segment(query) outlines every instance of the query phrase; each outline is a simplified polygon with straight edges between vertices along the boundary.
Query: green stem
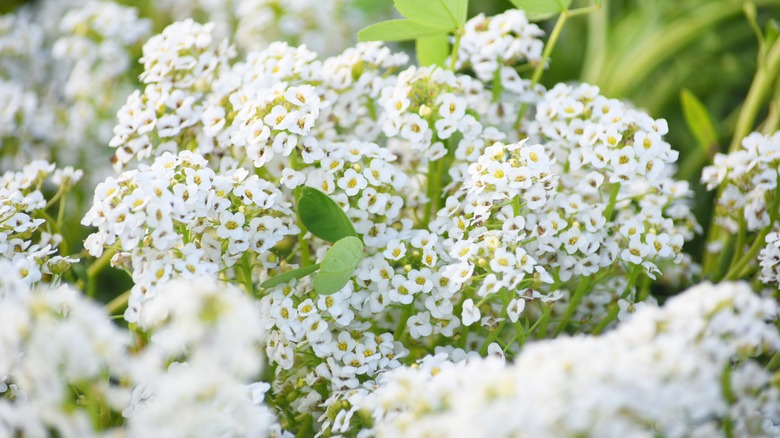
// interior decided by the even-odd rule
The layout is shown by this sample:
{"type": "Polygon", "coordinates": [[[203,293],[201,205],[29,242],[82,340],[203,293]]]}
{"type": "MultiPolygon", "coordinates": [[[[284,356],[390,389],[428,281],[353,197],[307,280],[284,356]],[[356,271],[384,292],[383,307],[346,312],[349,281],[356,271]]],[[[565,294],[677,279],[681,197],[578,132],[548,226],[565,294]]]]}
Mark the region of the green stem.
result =
{"type": "MultiPolygon", "coordinates": [[[[780,38],[770,48],[763,63],[759,63],[759,67],[755,75],[747,96],[739,113],[733,137],[728,152],[733,152],[739,149],[742,139],[748,135],[753,129],[757,115],[762,106],[768,91],[776,81],[780,68],[780,38]]],[[[717,214],[713,214],[709,226],[707,238],[704,248],[705,251],[702,264],[704,273],[713,274],[715,269],[719,266],[718,260],[722,253],[712,253],[707,250],[708,244],[722,240],[724,236],[724,230],[714,224],[717,214]]],[[[723,184],[718,189],[715,199],[716,205],[724,189],[723,184]]]]}
{"type": "Polygon", "coordinates": [[[402,341],[401,338],[404,334],[406,330],[406,324],[408,320],[411,316],[413,312],[414,308],[414,304],[412,303],[404,306],[402,314],[393,336],[396,341],[402,341]]]}
{"type": "Polygon", "coordinates": [[[537,339],[541,339],[545,337],[547,332],[547,328],[552,310],[550,306],[544,303],[539,303],[542,307],[542,314],[539,319],[528,333],[533,333],[534,328],[538,329],[538,334],[534,337],[537,339]]]}
{"type": "Polygon", "coordinates": [[[566,328],[570,319],[572,318],[576,310],[589,286],[590,281],[590,277],[586,277],[580,281],[575,292],[572,296],[570,301],[564,313],[562,321],[555,330],[555,335],[556,337],[562,333],[566,328]]]}
{"type": "Polygon", "coordinates": [[[86,286],[88,296],[92,297],[94,296],[96,284],[95,283],[96,278],[103,269],[109,264],[111,259],[116,253],[116,251],[112,249],[108,249],[103,252],[102,256],[89,266],[86,271],[87,277],[86,285],[83,281],[77,282],[76,287],[80,289],[86,286]]]}
{"type": "MultiPolygon", "coordinates": [[[[300,232],[298,238],[301,254],[301,266],[304,267],[311,265],[312,263],[310,255],[309,242],[306,236],[308,231],[304,225],[298,213],[297,203],[301,195],[302,188],[297,186],[294,190],[294,197],[296,201],[296,210],[297,222],[300,232]]],[[[296,148],[290,156],[291,166],[294,170],[299,170],[303,167],[298,156],[299,152],[296,148]]]]}
{"type": "Polygon", "coordinates": [[[429,199],[429,205],[425,212],[423,225],[426,227],[430,222],[431,217],[438,211],[443,188],[442,186],[443,158],[435,161],[429,162],[428,169],[427,195],[429,199]]]}
{"type": "Polygon", "coordinates": [[[593,331],[593,335],[597,335],[603,332],[606,327],[618,316],[619,312],[619,307],[616,301],[610,308],[607,315],[597,326],[593,331]]]}
{"type": "MultiPolygon", "coordinates": [[[[721,389],[723,397],[729,406],[733,405],[736,402],[731,385],[731,368],[729,363],[727,363],[724,368],[721,378],[721,389]]],[[[733,423],[729,413],[727,411],[722,419],[724,434],[727,438],[733,437],[733,423]]]]}
{"type": "Polygon", "coordinates": [[[455,30],[455,38],[452,51],[450,58],[450,70],[454,72],[456,67],[456,63],[458,55],[460,45],[463,31],[459,28],[455,30]]]}
{"type": "Polygon", "coordinates": [[[616,205],[618,195],[620,191],[621,187],[621,183],[618,182],[613,185],[610,194],[609,202],[607,207],[604,213],[604,217],[605,217],[607,221],[611,221],[613,212],[616,205]]]}
{"type": "Polygon", "coordinates": [[[521,204],[520,195],[518,195],[513,198],[512,203],[513,213],[515,217],[520,216],[521,214],[521,204]]]}
{"type": "Polygon", "coordinates": [[[110,315],[112,315],[126,306],[128,302],[131,291],[132,290],[128,290],[116,297],[104,306],[104,310],[110,315]]]}
{"type": "Polygon", "coordinates": [[[253,296],[257,295],[252,277],[252,267],[251,263],[249,259],[249,252],[247,252],[242,255],[241,260],[241,276],[245,287],[247,292],[253,296]]]}
{"type": "MultiPolygon", "coordinates": [[[[535,69],[531,79],[530,88],[532,92],[535,87],[541,78],[542,74],[553,49],[555,46],[563,28],[571,12],[567,10],[560,14],[542,54],[542,57],[535,69]]],[[[519,129],[523,117],[528,107],[527,103],[524,103],[519,110],[514,126],[515,130],[519,129]]]]}
{"type": "Polygon", "coordinates": [[[765,369],[771,372],[773,372],[780,368],[780,352],[776,352],[772,357],[765,367],[765,369]]]}
{"type": "Polygon", "coordinates": [[[487,353],[487,350],[490,344],[494,342],[497,339],[507,323],[508,319],[504,319],[494,331],[490,333],[484,343],[480,350],[480,355],[483,356],[487,353]]]}
{"type": "MultiPolygon", "coordinates": [[[[776,187],[772,203],[770,207],[770,219],[769,223],[757,236],[747,253],[734,265],[729,270],[724,278],[727,280],[735,280],[740,278],[745,274],[744,271],[747,267],[756,257],[759,252],[765,245],[765,238],[772,230],[776,221],[780,207],[780,193],[776,193],[780,187],[776,187]]],[[[735,252],[739,250],[741,248],[736,248],[735,252]]]]}
{"type": "Polygon", "coordinates": [[[761,108],[768,92],[777,79],[778,73],[780,73],[780,39],[773,44],[768,52],[764,64],[759,66],[755,76],[739,114],[731,143],[729,148],[729,152],[733,152],[739,149],[742,139],[748,135],[753,129],[757,115],[761,108]]]}
{"type": "Polygon", "coordinates": [[[730,261],[730,266],[734,266],[738,263],[739,255],[742,251],[745,245],[746,233],[746,222],[744,216],[743,211],[738,211],[738,223],[739,227],[733,253],[731,263],[730,261]]]}

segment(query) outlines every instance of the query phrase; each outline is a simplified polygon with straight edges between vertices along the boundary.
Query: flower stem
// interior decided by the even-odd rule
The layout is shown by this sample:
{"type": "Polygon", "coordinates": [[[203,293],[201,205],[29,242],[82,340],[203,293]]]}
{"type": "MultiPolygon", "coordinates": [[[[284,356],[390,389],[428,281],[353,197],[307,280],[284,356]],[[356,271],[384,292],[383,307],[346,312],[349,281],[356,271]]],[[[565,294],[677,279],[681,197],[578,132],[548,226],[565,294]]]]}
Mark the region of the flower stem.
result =
{"type": "Polygon", "coordinates": [[[555,330],[555,335],[556,337],[562,333],[566,328],[570,319],[572,318],[576,310],[589,286],[590,281],[590,277],[584,277],[579,283],[564,313],[562,320],[555,330]]]}
{"type": "Polygon", "coordinates": [[[607,221],[611,221],[615,206],[617,201],[617,197],[619,193],[622,185],[618,182],[613,185],[610,194],[609,202],[607,207],[604,213],[604,217],[605,217],[607,221]]]}
{"type": "MultiPolygon", "coordinates": [[[[542,54],[542,57],[537,65],[531,78],[530,89],[532,91],[538,83],[541,78],[542,74],[553,49],[570,14],[570,11],[562,11],[558,18],[542,54]]],[[[526,111],[528,106],[528,103],[523,103],[518,113],[515,123],[514,128],[519,129],[522,118],[526,111]]]]}

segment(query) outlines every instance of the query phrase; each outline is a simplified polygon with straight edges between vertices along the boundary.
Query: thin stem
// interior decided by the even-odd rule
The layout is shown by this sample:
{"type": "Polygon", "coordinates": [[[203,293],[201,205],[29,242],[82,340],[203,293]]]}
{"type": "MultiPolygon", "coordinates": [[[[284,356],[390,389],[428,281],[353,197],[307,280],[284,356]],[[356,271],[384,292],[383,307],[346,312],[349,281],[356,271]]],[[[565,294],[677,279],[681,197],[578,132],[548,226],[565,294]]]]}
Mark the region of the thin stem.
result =
{"type": "Polygon", "coordinates": [[[771,372],[773,372],[780,368],[780,352],[776,352],[772,357],[765,367],[765,369],[771,372]]]}
{"type": "Polygon", "coordinates": [[[589,286],[590,281],[590,277],[586,277],[580,281],[577,288],[572,297],[563,315],[563,319],[556,329],[555,334],[556,337],[562,333],[566,328],[570,319],[572,318],[583,297],[589,286]]]}
{"type": "MultiPolygon", "coordinates": [[[[775,82],[780,71],[780,39],[773,44],[763,61],[759,63],[759,67],[755,75],[747,96],[740,111],[730,146],[728,152],[733,152],[739,149],[742,139],[748,135],[753,129],[757,115],[761,108],[767,93],[775,82]]],[[[724,236],[724,231],[714,223],[718,214],[713,214],[710,223],[706,242],[704,246],[703,267],[704,272],[712,274],[719,265],[718,261],[723,253],[712,253],[707,250],[708,244],[722,240],[724,236]]],[[[715,199],[716,205],[724,189],[723,184],[718,189],[715,199]]]]}
{"type": "Polygon", "coordinates": [[[758,235],[748,251],[738,262],[730,268],[725,277],[726,280],[734,280],[742,277],[745,269],[755,258],[765,244],[765,238],[772,230],[777,219],[778,213],[778,209],[780,209],[780,193],[777,193],[776,187],[773,201],[770,207],[770,219],[769,223],[758,235]]]}
{"type": "MultiPolygon", "coordinates": [[[[731,368],[729,363],[727,363],[724,368],[721,378],[721,389],[723,397],[729,406],[735,404],[735,399],[731,384],[731,368]]],[[[726,413],[722,420],[724,433],[727,438],[733,437],[733,423],[728,413],[726,413]]]]}
{"type": "Polygon", "coordinates": [[[110,315],[112,315],[126,306],[129,300],[129,297],[131,293],[131,290],[127,290],[112,300],[104,306],[104,310],[110,315]]]}
{"type": "Polygon", "coordinates": [[[462,36],[462,32],[460,28],[455,30],[455,38],[450,58],[450,70],[454,72],[456,67],[456,63],[457,59],[462,36]]]}
{"type": "Polygon", "coordinates": [[[84,279],[79,280],[76,284],[76,289],[81,289],[86,287],[86,292],[89,297],[93,297],[95,293],[96,284],[95,280],[98,274],[105,268],[116,253],[115,249],[106,249],[101,257],[99,258],[86,269],[86,280],[84,279]]]}
{"type": "Polygon", "coordinates": [[[552,310],[552,308],[544,303],[540,303],[542,307],[542,314],[539,319],[531,330],[529,330],[529,333],[532,333],[534,328],[538,328],[538,335],[534,338],[540,339],[544,337],[547,332],[547,328],[552,310]]]}
{"type": "Polygon", "coordinates": [[[753,129],[757,115],[760,110],[768,92],[775,82],[780,71],[780,39],[773,44],[768,52],[764,64],[760,66],[755,76],[738,117],[737,122],[729,149],[729,152],[733,152],[739,149],[742,139],[748,135],[753,129]]]}
{"type": "Polygon", "coordinates": [[[617,201],[617,197],[620,191],[621,187],[621,183],[618,182],[614,184],[610,193],[609,203],[604,213],[604,217],[605,217],[607,221],[611,221],[613,212],[617,201]]]}
{"type": "MultiPolygon", "coordinates": [[[[542,57],[535,69],[531,79],[530,89],[532,91],[538,83],[541,77],[548,60],[565,24],[569,17],[570,11],[562,11],[558,18],[542,54],[542,57]]],[[[519,129],[522,118],[526,111],[528,106],[525,102],[519,110],[515,123],[514,128],[519,129]]]]}
{"type": "Polygon", "coordinates": [[[241,260],[241,267],[242,277],[243,283],[248,293],[249,293],[254,297],[256,293],[255,288],[252,276],[252,268],[251,263],[249,259],[249,253],[247,252],[242,255],[241,260]]]}

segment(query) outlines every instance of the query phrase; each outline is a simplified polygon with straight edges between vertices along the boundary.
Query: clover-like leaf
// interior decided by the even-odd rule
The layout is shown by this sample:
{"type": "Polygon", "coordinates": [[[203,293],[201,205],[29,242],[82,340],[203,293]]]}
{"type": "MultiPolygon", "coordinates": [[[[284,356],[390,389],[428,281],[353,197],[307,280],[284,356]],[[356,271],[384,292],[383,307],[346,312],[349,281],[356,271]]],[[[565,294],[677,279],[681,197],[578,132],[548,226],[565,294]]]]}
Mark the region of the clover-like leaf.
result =
{"type": "Polygon", "coordinates": [[[444,30],[452,30],[465,24],[467,0],[395,0],[394,4],[397,10],[406,18],[410,20],[427,26],[444,30]]]}
{"type": "Polygon", "coordinates": [[[416,22],[410,20],[400,19],[380,22],[365,28],[358,32],[358,37],[359,41],[399,41],[412,40],[433,35],[446,33],[446,30],[432,27],[416,22]]]}
{"type": "Polygon", "coordinates": [[[562,12],[568,9],[572,2],[572,0],[509,0],[516,8],[523,10],[526,14],[529,20],[533,21],[537,21],[546,19],[562,12]]]}
{"type": "Polygon", "coordinates": [[[299,217],[303,225],[314,235],[324,240],[331,242],[336,242],[343,238],[348,236],[357,237],[357,234],[351,221],[337,203],[326,194],[316,189],[309,187],[303,187],[298,202],[297,208],[299,217]]]}
{"type": "Polygon", "coordinates": [[[443,66],[449,52],[449,43],[447,34],[439,34],[430,36],[418,38],[416,41],[416,50],[418,61],[421,66],[427,66],[432,65],[443,66]]]}
{"type": "Polygon", "coordinates": [[[332,294],[339,291],[349,282],[353,275],[355,270],[363,257],[363,244],[358,238],[349,236],[338,241],[329,249],[320,265],[320,271],[314,279],[314,288],[317,293],[325,295],[332,294]]]}

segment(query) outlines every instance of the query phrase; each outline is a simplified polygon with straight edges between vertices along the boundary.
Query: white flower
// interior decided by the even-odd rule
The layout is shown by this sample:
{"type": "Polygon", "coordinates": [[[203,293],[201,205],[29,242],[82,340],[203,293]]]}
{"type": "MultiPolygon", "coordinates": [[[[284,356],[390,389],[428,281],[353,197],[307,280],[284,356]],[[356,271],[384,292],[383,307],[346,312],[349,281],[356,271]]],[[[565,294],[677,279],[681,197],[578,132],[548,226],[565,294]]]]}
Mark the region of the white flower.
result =
{"type": "Polygon", "coordinates": [[[463,312],[461,318],[464,326],[470,326],[475,322],[480,320],[481,314],[479,308],[475,306],[472,299],[466,299],[463,304],[463,312]]]}

